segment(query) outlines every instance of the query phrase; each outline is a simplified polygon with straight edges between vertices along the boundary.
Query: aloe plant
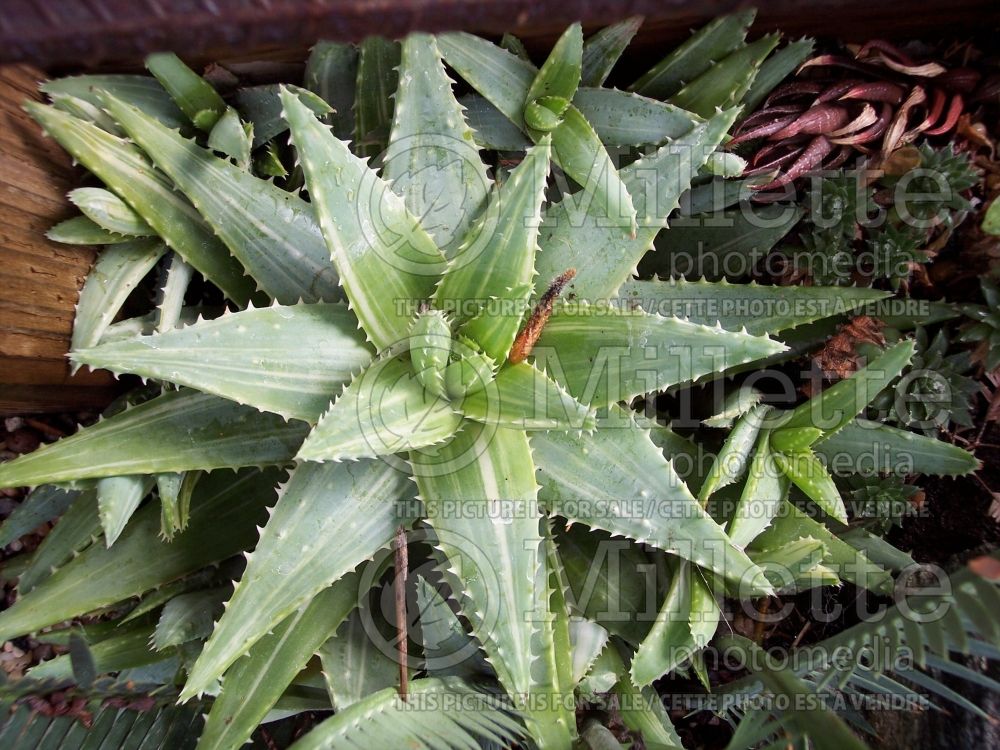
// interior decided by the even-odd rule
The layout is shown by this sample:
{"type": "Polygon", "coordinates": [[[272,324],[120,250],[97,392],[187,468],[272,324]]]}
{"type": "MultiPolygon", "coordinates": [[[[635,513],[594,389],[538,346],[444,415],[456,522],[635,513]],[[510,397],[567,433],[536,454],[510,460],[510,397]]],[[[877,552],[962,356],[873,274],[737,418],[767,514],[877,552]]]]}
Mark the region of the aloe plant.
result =
{"type": "MultiPolygon", "coordinates": [[[[338,709],[301,746],[424,743],[435,747],[524,738],[542,748],[570,748],[577,739],[573,697],[605,671],[620,696],[649,696],[651,681],[694,660],[719,625],[721,595],[746,598],[843,580],[881,590],[892,575],[836,535],[845,507],[824,463],[823,447],[838,439],[848,455],[860,455],[867,441],[925,451],[930,472],[963,473],[976,465],[965,451],[889,427],[866,431],[855,418],[907,363],[913,347],[904,341],[855,376],[787,414],[737,398],[715,424],[736,423],[709,473],[684,479],[672,463],[689,449],[686,440],[631,410],[632,399],[761,362],[787,350],[773,335],[883,298],[874,290],[802,288],[803,312],[747,321],[733,315],[700,318],[688,307],[700,299],[777,301],[789,290],[719,283],[632,279],[634,269],[731,128],[755,77],[777,38],[741,43],[752,15],[741,14],[700,33],[634,88],[671,96],[669,104],[600,86],[636,28],[634,20],[584,42],[579,24],[566,30],[540,69],[503,47],[464,33],[365,41],[357,55],[343,44],[317,46],[307,69],[308,88],[354,107],[356,144],[339,139],[350,130],[303,89],[287,86],[242,97],[257,119],[231,106],[174,56],[151,58],[152,79],[98,78],[48,87],[85,100],[90,109],[29,105],[42,127],[107,186],[89,195],[87,224],[59,225],[56,237],[98,237],[107,245],[81,298],[71,362],[151,380],[159,394],[0,468],[0,486],[64,484],[79,493],[32,565],[17,603],[0,615],[1,640],[97,611],[128,610],[162,654],[176,655],[182,676],[179,700],[213,699],[199,747],[237,748],[271,712],[289,705],[338,709]],[[358,662],[363,612],[401,527],[433,564],[443,596],[421,578],[423,676],[410,683],[408,698],[441,705],[434,719],[407,714],[376,657],[358,662]],[[670,576],[656,620],[618,628],[575,599],[581,547],[562,522],[588,528],[588,538],[624,537],[633,555],[654,557],[670,576]],[[490,171],[443,63],[447,62],[501,116],[525,150],[511,170],[490,171]],[[169,273],[154,317],[110,325],[131,289],[168,250],[169,273]],[[185,291],[195,272],[230,300],[223,314],[184,308],[185,291]],[[718,517],[712,497],[750,472],[733,517],[718,517]],[[796,510],[788,493],[793,484],[830,516],[829,525],[796,510]],[[204,570],[242,551],[247,559],[234,584],[204,570]],[[648,153],[618,169],[604,144],[648,145],[648,153]],[[475,667],[458,669],[439,653],[444,642],[464,644],[475,667]],[[318,651],[326,674],[316,700],[307,663],[318,651]],[[550,200],[553,163],[577,184],[550,200]],[[211,626],[196,616],[226,596],[224,612],[211,626]],[[606,116],[621,101],[637,107],[624,124],[606,116]],[[716,67],[699,63],[703,44],[725,57],[716,67]],[[773,572],[806,559],[791,585],[773,572]],[[623,501],[649,502],[655,510],[631,511],[623,501]]],[[[665,712],[635,704],[623,718],[651,747],[680,745],[665,712]]],[[[121,637],[111,637],[100,654],[133,653],[121,637]]]]}

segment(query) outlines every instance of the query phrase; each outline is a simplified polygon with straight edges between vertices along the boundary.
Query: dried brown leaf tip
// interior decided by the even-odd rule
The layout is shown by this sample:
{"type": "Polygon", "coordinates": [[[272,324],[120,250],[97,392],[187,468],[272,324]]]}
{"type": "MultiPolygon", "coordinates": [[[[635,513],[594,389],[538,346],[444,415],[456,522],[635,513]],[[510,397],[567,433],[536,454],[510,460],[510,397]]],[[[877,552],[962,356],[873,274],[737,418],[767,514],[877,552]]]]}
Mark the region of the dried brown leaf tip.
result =
{"type": "Polygon", "coordinates": [[[561,274],[553,281],[537,303],[527,321],[516,338],[509,353],[508,359],[511,364],[517,364],[524,361],[530,354],[552,312],[553,304],[565,287],[576,275],[576,269],[568,269],[561,274]]]}
{"type": "Polygon", "coordinates": [[[839,330],[814,357],[815,364],[827,379],[842,379],[848,377],[859,369],[861,356],[857,349],[860,344],[872,344],[883,347],[887,341],[880,331],[884,324],[877,319],[867,316],[858,316],[842,326],[839,330]]]}

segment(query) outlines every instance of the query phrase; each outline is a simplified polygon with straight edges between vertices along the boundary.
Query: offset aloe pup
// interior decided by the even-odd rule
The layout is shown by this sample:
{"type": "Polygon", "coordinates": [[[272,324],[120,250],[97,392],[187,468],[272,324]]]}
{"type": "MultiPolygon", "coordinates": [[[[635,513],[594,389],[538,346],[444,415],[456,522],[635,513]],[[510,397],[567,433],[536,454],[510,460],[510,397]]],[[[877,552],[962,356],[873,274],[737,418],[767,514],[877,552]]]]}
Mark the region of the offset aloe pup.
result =
{"type": "Polygon", "coordinates": [[[622,720],[649,748],[681,745],[649,685],[659,676],[694,665],[720,622],[722,596],[746,599],[848,580],[878,591],[892,582],[891,571],[838,537],[846,508],[825,464],[824,445],[858,457],[874,444],[911,445],[929,458],[922,470],[955,475],[975,467],[971,455],[933,440],[854,419],[905,365],[913,349],[904,342],[816,400],[840,416],[814,425],[814,401],[781,415],[749,398],[734,400],[716,424],[735,423],[713,469],[683,477],[674,465],[694,444],[630,409],[634,399],[781,356],[788,349],[775,335],[884,298],[868,289],[799,288],[802,316],[780,312],[752,323],[730,316],[701,317],[693,302],[708,298],[720,310],[749,296],[777,309],[788,289],[631,278],[686,191],[725,161],[717,155],[747,94],[777,38],[742,42],[752,15],[740,14],[709,38],[717,65],[691,51],[706,41],[698,35],[628,92],[600,87],[639,24],[634,18],[584,41],[579,24],[568,29],[539,68],[504,46],[460,33],[349,45],[320,44],[309,60],[305,84],[239,90],[231,103],[172,55],[149,60],[154,77],[104,76],[55,82],[53,105],[26,105],[41,127],[106,185],[73,194],[84,215],[52,230],[61,240],[107,244],[81,297],[71,363],[141,377],[146,383],[91,427],[0,467],[0,486],[40,485],[27,503],[68,509],[24,573],[17,603],[0,614],[0,641],[100,612],[104,617],[63,636],[71,651],[27,676],[83,692],[87,673],[160,680],[155,699],[163,712],[194,708],[208,717],[190,728],[199,748],[239,748],[264,721],[304,710],[335,710],[295,747],[571,747],[578,741],[575,702],[597,691],[633,698],[622,720]],[[668,574],[645,619],[627,596],[611,617],[608,578],[585,600],[586,550],[613,537],[623,541],[628,559],[668,574]],[[127,297],[155,265],[161,270],[155,308],[145,317],[116,321],[127,297]],[[418,605],[383,612],[394,553],[418,605]],[[750,473],[732,517],[713,507],[720,491],[750,473]],[[445,62],[475,90],[469,111],[456,99],[445,62]],[[625,145],[643,148],[618,165],[607,148],[625,145]],[[829,516],[829,525],[801,511],[811,501],[829,516]],[[198,296],[197,276],[222,293],[198,296]],[[790,582],[778,576],[782,563],[801,572],[790,582]]]}

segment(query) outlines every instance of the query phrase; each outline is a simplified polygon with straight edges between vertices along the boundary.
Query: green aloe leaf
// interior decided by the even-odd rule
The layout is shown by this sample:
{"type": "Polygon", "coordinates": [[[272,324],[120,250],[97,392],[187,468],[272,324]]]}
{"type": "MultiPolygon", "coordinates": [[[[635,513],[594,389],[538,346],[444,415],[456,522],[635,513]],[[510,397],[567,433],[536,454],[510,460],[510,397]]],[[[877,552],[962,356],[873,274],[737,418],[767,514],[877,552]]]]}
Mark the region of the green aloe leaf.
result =
{"type": "Polygon", "coordinates": [[[82,100],[101,112],[104,106],[97,92],[105,91],[140,108],[170,128],[180,128],[186,125],[188,120],[166,90],[154,77],[138,75],[81,75],[61,78],[43,82],[39,87],[41,91],[54,98],[67,96],[82,100]]]}
{"type": "Polygon", "coordinates": [[[155,480],[153,476],[135,475],[111,477],[99,479],[96,484],[99,514],[107,546],[112,546],[124,529],[126,524],[138,507],[140,503],[150,492],[155,480]]]}
{"type": "Polygon", "coordinates": [[[760,551],[751,550],[750,557],[760,565],[779,593],[791,593],[822,585],[836,585],[841,581],[833,572],[822,565],[823,559],[828,555],[828,551],[821,541],[810,537],[802,537],[780,546],[760,551]]]}
{"type": "Polygon", "coordinates": [[[593,411],[579,402],[543,373],[525,362],[507,367],[500,371],[493,383],[482,390],[465,398],[461,404],[461,410],[466,417],[487,424],[527,430],[571,430],[594,429],[596,422],[593,411]]]}
{"type": "Polygon", "coordinates": [[[682,750],[683,745],[673,725],[660,697],[652,686],[636,686],[632,680],[630,669],[623,664],[614,646],[604,652],[613,652],[618,662],[616,673],[620,676],[612,689],[622,707],[621,713],[622,721],[628,728],[640,735],[647,750],[682,750]]]}
{"type": "Polygon", "coordinates": [[[797,539],[809,538],[819,540],[827,551],[827,555],[822,564],[840,578],[862,588],[884,593],[892,590],[893,582],[891,575],[884,569],[870,561],[864,554],[840,539],[826,526],[797,508],[786,499],[782,503],[770,526],[756,537],[748,549],[758,551],[777,549],[797,539]]]}
{"type": "Polygon", "coordinates": [[[574,23],[567,28],[553,46],[547,58],[533,80],[525,97],[525,103],[529,104],[545,97],[556,97],[567,101],[571,100],[580,83],[581,75],[583,44],[582,27],[580,23],[574,23]]]}
{"type": "Polygon", "coordinates": [[[359,156],[368,157],[379,154],[384,150],[392,121],[393,111],[393,95],[398,87],[398,70],[401,60],[400,44],[377,36],[365,38],[360,44],[354,105],[356,150],[359,156]]]}
{"type": "Polygon", "coordinates": [[[562,115],[562,122],[551,132],[553,160],[575,181],[582,186],[584,194],[599,207],[605,226],[629,238],[637,229],[637,212],[628,188],[597,133],[581,112],[571,104],[562,115]]]}
{"type": "Polygon", "coordinates": [[[869,361],[865,367],[823,391],[819,396],[813,398],[796,408],[781,426],[785,429],[799,427],[816,427],[822,429],[825,435],[820,442],[827,439],[852,421],[876,396],[896,379],[911,360],[915,350],[915,343],[911,340],[903,340],[869,361]]]}
{"type": "Polygon", "coordinates": [[[810,38],[805,38],[790,43],[767,58],[760,67],[757,75],[742,101],[743,111],[748,114],[755,112],[771,91],[797,69],[801,63],[811,56],[815,47],[815,41],[810,38]]]}
{"type": "Polygon", "coordinates": [[[320,419],[299,450],[298,459],[306,461],[337,461],[376,457],[434,445],[452,436],[459,427],[461,416],[447,401],[427,391],[414,372],[410,362],[402,357],[388,357],[376,361],[353,380],[320,419]]]}
{"type": "Polygon", "coordinates": [[[153,474],[176,471],[284,464],[290,462],[309,427],[301,422],[287,423],[280,417],[210,395],[187,391],[168,393],[102,421],[75,434],[0,466],[0,486],[8,487],[131,474],[153,474]]]}
{"type": "Polygon", "coordinates": [[[644,97],[637,94],[614,89],[581,87],[574,96],[573,104],[592,126],[603,143],[608,146],[639,146],[649,144],[659,145],[669,140],[679,138],[690,131],[701,119],[682,109],[671,104],[644,97]]]}
{"type": "Polygon", "coordinates": [[[297,98],[286,92],[281,95],[293,139],[298,148],[311,198],[316,208],[327,245],[353,309],[370,339],[380,350],[406,339],[416,310],[399,303],[418,303],[429,298],[437,277],[443,269],[444,256],[391,189],[322,124],[312,114],[297,98]]]}
{"type": "Polygon", "coordinates": [[[459,597],[459,602],[500,681],[516,704],[525,703],[529,730],[540,743],[547,738],[558,746],[569,746],[569,734],[558,709],[559,696],[552,692],[558,682],[541,646],[551,637],[545,550],[540,529],[542,518],[537,505],[534,466],[526,434],[520,431],[500,428],[491,433],[467,428],[434,456],[412,453],[411,460],[427,516],[447,561],[447,578],[459,597]]]}
{"type": "Polygon", "coordinates": [[[614,66],[630,43],[643,22],[642,16],[634,16],[617,23],[607,26],[590,36],[583,45],[581,72],[581,85],[598,87],[603,85],[614,66]]]}
{"type": "Polygon", "coordinates": [[[756,284],[732,284],[728,282],[690,281],[681,278],[649,281],[627,280],[618,291],[618,298],[623,304],[663,315],[683,318],[691,322],[706,325],[720,324],[726,330],[744,330],[754,335],[773,334],[828,317],[842,315],[891,296],[888,292],[861,287],[767,286],[756,284]]]}
{"type": "Polygon", "coordinates": [[[742,44],[756,14],[756,10],[748,9],[737,13],[717,18],[702,28],[634,83],[629,89],[646,96],[665,100],[672,96],[742,44]]]}
{"type": "Polygon", "coordinates": [[[327,117],[333,127],[334,135],[343,140],[351,137],[354,130],[354,106],[357,78],[358,50],[354,45],[336,42],[320,41],[312,49],[308,58],[304,78],[304,86],[319,96],[334,109],[327,117]]]}
{"type": "Polygon", "coordinates": [[[56,94],[51,97],[52,106],[75,117],[92,123],[101,129],[115,136],[124,136],[124,132],[100,106],[96,106],[83,99],[66,95],[56,94]]]}
{"type": "Polygon", "coordinates": [[[157,53],[147,57],[145,63],[147,68],[170,95],[181,110],[195,126],[207,133],[225,113],[227,106],[222,98],[208,82],[183,63],[178,56],[172,53],[157,53]]]}
{"type": "Polygon", "coordinates": [[[639,228],[633,237],[625,233],[604,215],[602,205],[586,191],[566,196],[546,211],[539,241],[541,251],[535,263],[539,274],[535,290],[541,292],[551,279],[568,268],[576,268],[577,274],[568,288],[581,299],[591,301],[612,297],[624,281],[630,276],[673,210],[677,207],[680,196],[710,154],[717,146],[735,119],[735,110],[721,113],[692,129],[682,137],[661,147],[653,155],[640,159],[621,170],[620,175],[637,208],[639,228]]]}
{"type": "Polygon", "coordinates": [[[20,598],[15,605],[0,614],[0,634],[7,640],[136,596],[238,553],[253,543],[256,523],[260,521],[266,504],[274,498],[274,484],[280,476],[280,471],[247,469],[237,475],[218,473],[205,477],[196,490],[189,527],[168,544],[159,540],[159,508],[149,504],[138,512],[113,547],[93,544],[20,598]]]}
{"type": "Polygon", "coordinates": [[[288,617],[270,633],[253,645],[248,656],[237,661],[226,673],[219,693],[214,700],[198,744],[198,750],[235,750],[244,745],[296,676],[358,602],[359,575],[354,571],[318,594],[310,603],[288,617]]]}
{"type": "Polygon", "coordinates": [[[788,483],[783,480],[774,460],[769,444],[769,436],[765,433],[758,442],[749,470],[749,474],[738,503],[729,522],[727,532],[734,545],[742,549],[752,542],[769,525],[779,510],[782,500],[787,497],[788,483]]]}
{"type": "Polygon", "coordinates": [[[45,235],[49,240],[63,244],[80,245],[110,245],[133,241],[132,237],[116,234],[108,231],[86,216],[81,215],[61,222],[50,228],[45,235]]]}
{"type": "Polygon", "coordinates": [[[562,385],[578,400],[597,407],[692,380],[708,373],[717,372],[783,351],[785,346],[770,339],[695,325],[681,320],[633,311],[575,303],[557,308],[544,329],[533,354],[536,366],[562,385]]]}
{"type": "Polygon", "coordinates": [[[692,561],[744,586],[768,588],[761,573],[743,553],[732,545],[724,530],[704,512],[671,465],[649,438],[647,430],[639,428],[627,414],[617,409],[615,426],[579,436],[558,431],[532,434],[532,444],[542,486],[539,499],[546,511],[593,528],[598,528],[645,543],[692,561]]]}
{"type": "MultiPolygon", "coordinates": [[[[550,521],[544,521],[542,526],[545,561],[545,570],[539,572],[540,584],[544,583],[548,610],[545,615],[544,625],[540,629],[535,650],[538,655],[536,662],[543,668],[535,672],[544,672],[548,690],[555,696],[561,696],[563,702],[553,707],[546,719],[546,723],[549,727],[540,739],[541,744],[554,747],[565,746],[577,738],[575,715],[575,706],[568,703],[579,681],[574,677],[574,644],[571,638],[571,618],[568,605],[569,586],[555,542],[550,521]]],[[[581,644],[583,648],[580,657],[583,662],[587,660],[587,644],[581,644]]],[[[581,673],[585,673],[586,667],[580,666],[581,673]]]]}
{"type": "Polygon", "coordinates": [[[315,423],[330,403],[331,394],[371,362],[372,353],[347,306],[341,303],[320,303],[250,309],[162,333],[117,341],[72,353],[74,363],[185,385],[266,411],[315,423]]]}
{"type": "Polygon", "coordinates": [[[574,686],[579,684],[586,676],[601,653],[607,647],[609,636],[608,631],[597,623],[584,617],[575,616],[569,620],[569,632],[572,650],[572,678],[574,686]]]}
{"type": "Polygon", "coordinates": [[[578,25],[571,27],[564,33],[540,71],[515,55],[481,38],[462,33],[439,35],[438,43],[445,60],[472,86],[515,124],[527,131],[537,143],[543,132],[525,125],[523,111],[547,112],[554,118],[551,122],[553,159],[601,205],[608,230],[622,235],[622,228],[635,229],[636,213],[629,190],[594,130],[579,111],[569,104],[579,84],[581,31],[578,25]],[[550,99],[565,102],[554,115],[551,111],[550,99]]]}
{"type": "Polygon", "coordinates": [[[399,87],[396,92],[392,129],[384,161],[383,176],[404,200],[407,208],[420,222],[448,258],[454,257],[474,220],[483,209],[490,181],[461,108],[452,91],[452,83],[445,71],[433,36],[412,33],[402,44],[399,87]]]}
{"type": "Polygon", "coordinates": [[[435,292],[434,302],[439,309],[454,313],[463,333],[478,343],[486,354],[496,361],[505,359],[515,338],[531,292],[538,231],[550,150],[548,140],[544,139],[540,144],[532,148],[504,184],[490,195],[488,205],[453,259],[435,292]]]}
{"type": "Polygon", "coordinates": [[[474,132],[474,138],[480,148],[502,151],[523,151],[530,147],[531,141],[516,124],[488,100],[479,94],[468,94],[459,98],[459,102],[463,109],[467,122],[474,132]]]}
{"type": "Polygon", "coordinates": [[[234,162],[241,171],[248,171],[251,163],[251,154],[254,138],[254,129],[252,123],[243,124],[238,111],[230,107],[215,124],[210,131],[206,144],[210,150],[223,155],[234,162]]]}
{"type": "Polygon", "coordinates": [[[119,312],[130,294],[166,252],[166,247],[161,241],[154,239],[142,239],[111,246],[102,251],[85,282],[77,304],[71,343],[72,350],[83,349],[96,345],[119,312]]]}
{"type": "Polygon", "coordinates": [[[776,452],[772,455],[778,468],[801,490],[827,513],[842,523],[847,523],[846,508],[839,492],[829,472],[815,454],[810,451],[788,455],[776,452]]]}
{"type": "MultiPolygon", "coordinates": [[[[143,622],[135,622],[120,628],[115,634],[92,645],[87,648],[94,674],[102,674],[150,665],[171,658],[173,654],[158,654],[150,648],[151,627],[143,622]]],[[[71,680],[76,677],[72,654],[63,654],[40,664],[29,671],[30,678],[34,680],[71,680]]]]}
{"type": "Polygon", "coordinates": [[[867,420],[856,419],[814,446],[816,453],[825,458],[828,466],[835,475],[885,473],[893,473],[898,475],[919,474],[946,476],[961,476],[975,471],[982,465],[972,453],[933,437],[929,437],[867,420]]]}
{"type": "Polygon", "coordinates": [[[107,231],[127,236],[144,237],[156,234],[146,222],[118,197],[109,191],[102,188],[85,187],[72,190],[68,195],[69,200],[80,209],[82,213],[107,231]]]}
{"type": "Polygon", "coordinates": [[[446,62],[466,81],[520,129],[524,129],[523,114],[527,94],[538,71],[531,63],[484,39],[464,32],[437,35],[439,48],[446,62]]]}
{"type": "Polygon", "coordinates": [[[360,604],[318,649],[325,680],[332,704],[336,711],[344,710],[374,693],[397,684],[400,676],[399,657],[386,651],[395,644],[382,633],[372,613],[366,610],[367,596],[355,596],[354,605],[360,604]]]}
{"type": "Polygon", "coordinates": [[[79,552],[97,540],[101,533],[96,494],[93,490],[86,490],[75,494],[75,498],[34,552],[27,567],[23,570],[18,578],[18,592],[20,599],[50,576],[79,552]]]}
{"type": "Polygon", "coordinates": [[[36,488],[17,504],[0,526],[0,547],[5,547],[19,538],[36,530],[41,525],[59,517],[69,508],[79,495],[78,491],[68,490],[52,485],[43,485],[36,488]]]}
{"type": "Polygon", "coordinates": [[[789,428],[781,428],[774,430],[771,436],[771,445],[778,453],[793,454],[808,451],[817,440],[823,435],[823,431],[814,427],[793,427],[789,428]]]}
{"type": "Polygon", "coordinates": [[[752,386],[744,384],[731,392],[726,398],[720,411],[708,418],[701,421],[706,427],[721,428],[731,428],[735,420],[743,416],[760,403],[764,394],[752,386]]]}
{"type": "Polygon", "coordinates": [[[476,681],[492,675],[493,671],[485,659],[478,643],[466,631],[449,604],[436,588],[422,576],[418,578],[416,598],[420,619],[425,672],[431,677],[455,676],[476,681]]]}
{"type": "Polygon", "coordinates": [[[297,196],[249,174],[162,125],[138,110],[107,95],[105,101],[109,111],[129,134],[179,187],[266,293],[281,303],[290,304],[300,301],[335,301],[341,297],[336,272],[330,265],[313,207],[297,196]]]}
{"type": "MultiPolygon", "coordinates": [[[[570,591],[567,596],[572,612],[586,617],[613,634],[632,644],[639,644],[649,630],[649,623],[655,615],[657,602],[650,597],[650,560],[639,545],[625,538],[613,538],[606,532],[578,524],[557,532],[556,539],[560,558],[570,591]]],[[[549,490],[543,485],[542,495],[549,490]]]]}
{"type": "Polygon", "coordinates": [[[232,592],[228,585],[214,588],[180,594],[166,603],[161,612],[152,636],[152,647],[159,652],[191,641],[204,639],[211,633],[215,620],[221,615],[226,597],[232,592]]]}
{"type": "Polygon", "coordinates": [[[802,207],[776,203],[762,206],[740,205],[732,209],[694,216],[680,220],[656,238],[656,249],[644,257],[638,267],[639,276],[646,277],[656,275],[666,278],[683,276],[693,280],[702,277],[713,280],[744,277],[799,221],[804,213],[802,207]]]}
{"type": "Polygon", "coordinates": [[[406,500],[409,492],[407,479],[386,462],[362,461],[348,464],[302,464],[295,469],[276,504],[223,615],[191,671],[180,698],[185,700],[208,690],[230,665],[279,623],[388,544],[401,520],[395,500],[406,500]],[[347,535],[353,542],[349,545],[342,544],[347,535]]]}
{"type": "Polygon", "coordinates": [[[780,38],[780,34],[772,34],[763,37],[750,44],[738,48],[686,85],[669,99],[670,103],[704,117],[709,117],[719,108],[732,107],[738,105],[751,86],[762,63],[776,46],[780,38]]]}
{"type": "Polygon", "coordinates": [[[161,508],[161,536],[168,541],[172,539],[176,533],[182,531],[186,528],[190,518],[190,504],[195,486],[202,476],[202,472],[196,471],[165,473],[156,475],[157,491],[161,508]]]}
{"type": "Polygon", "coordinates": [[[414,711],[393,687],[383,690],[325,720],[293,745],[294,750],[318,750],[335,747],[339,750],[370,750],[374,737],[392,747],[423,746],[430,748],[478,748],[480,740],[506,747],[523,736],[523,728],[511,715],[506,704],[455,677],[417,679],[410,686],[410,701],[436,706],[435,711],[414,711]]]}
{"type": "Polygon", "coordinates": [[[674,670],[698,651],[706,646],[718,627],[721,611],[713,593],[697,567],[687,562],[682,562],[676,568],[669,592],[647,637],[640,645],[632,661],[630,670],[631,678],[637,686],[645,686],[662,676],[674,670]]]}
{"type": "Polygon", "coordinates": [[[156,332],[160,333],[170,330],[178,326],[184,315],[184,306],[185,296],[194,274],[194,269],[175,253],[171,253],[166,270],[166,279],[162,288],[157,306],[156,332]]]}
{"type": "Polygon", "coordinates": [[[163,173],[159,172],[139,149],[122,139],[109,134],[91,124],[49,107],[30,102],[24,106],[29,114],[78,161],[100,179],[150,225],[165,242],[237,304],[245,305],[253,293],[253,284],[238,261],[232,257],[194,207],[175,191],[173,184],[163,173]]]}
{"type": "Polygon", "coordinates": [[[419,312],[410,333],[409,340],[410,358],[418,381],[432,394],[442,397],[446,397],[445,373],[449,364],[452,348],[452,335],[447,317],[440,311],[427,309],[419,312]]]}
{"type": "MultiPolygon", "coordinates": [[[[239,88],[235,95],[235,106],[244,119],[252,124],[252,148],[257,149],[288,129],[287,123],[282,116],[282,106],[280,98],[281,83],[239,88]]],[[[287,89],[297,95],[303,103],[319,116],[327,116],[333,114],[333,108],[319,95],[310,90],[290,85],[284,85],[287,89]]]]}
{"type": "Polygon", "coordinates": [[[726,439],[699,491],[698,499],[703,508],[715,491],[734,483],[742,477],[750,462],[750,458],[765,417],[771,408],[765,405],[759,405],[752,408],[738,420],[726,439]]]}

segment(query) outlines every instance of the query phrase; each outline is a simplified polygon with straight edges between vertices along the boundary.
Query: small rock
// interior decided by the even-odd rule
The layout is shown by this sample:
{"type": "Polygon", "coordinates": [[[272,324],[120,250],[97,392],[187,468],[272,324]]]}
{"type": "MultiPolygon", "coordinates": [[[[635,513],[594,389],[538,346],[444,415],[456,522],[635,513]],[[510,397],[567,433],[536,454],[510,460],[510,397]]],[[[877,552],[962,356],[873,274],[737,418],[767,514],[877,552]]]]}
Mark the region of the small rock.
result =
{"type": "Polygon", "coordinates": [[[28,453],[37,449],[40,443],[40,438],[36,432],[27,428],[22,427],[11,433],[7,440],[7,448],[16,453],[23,454],[28,453]]]}

